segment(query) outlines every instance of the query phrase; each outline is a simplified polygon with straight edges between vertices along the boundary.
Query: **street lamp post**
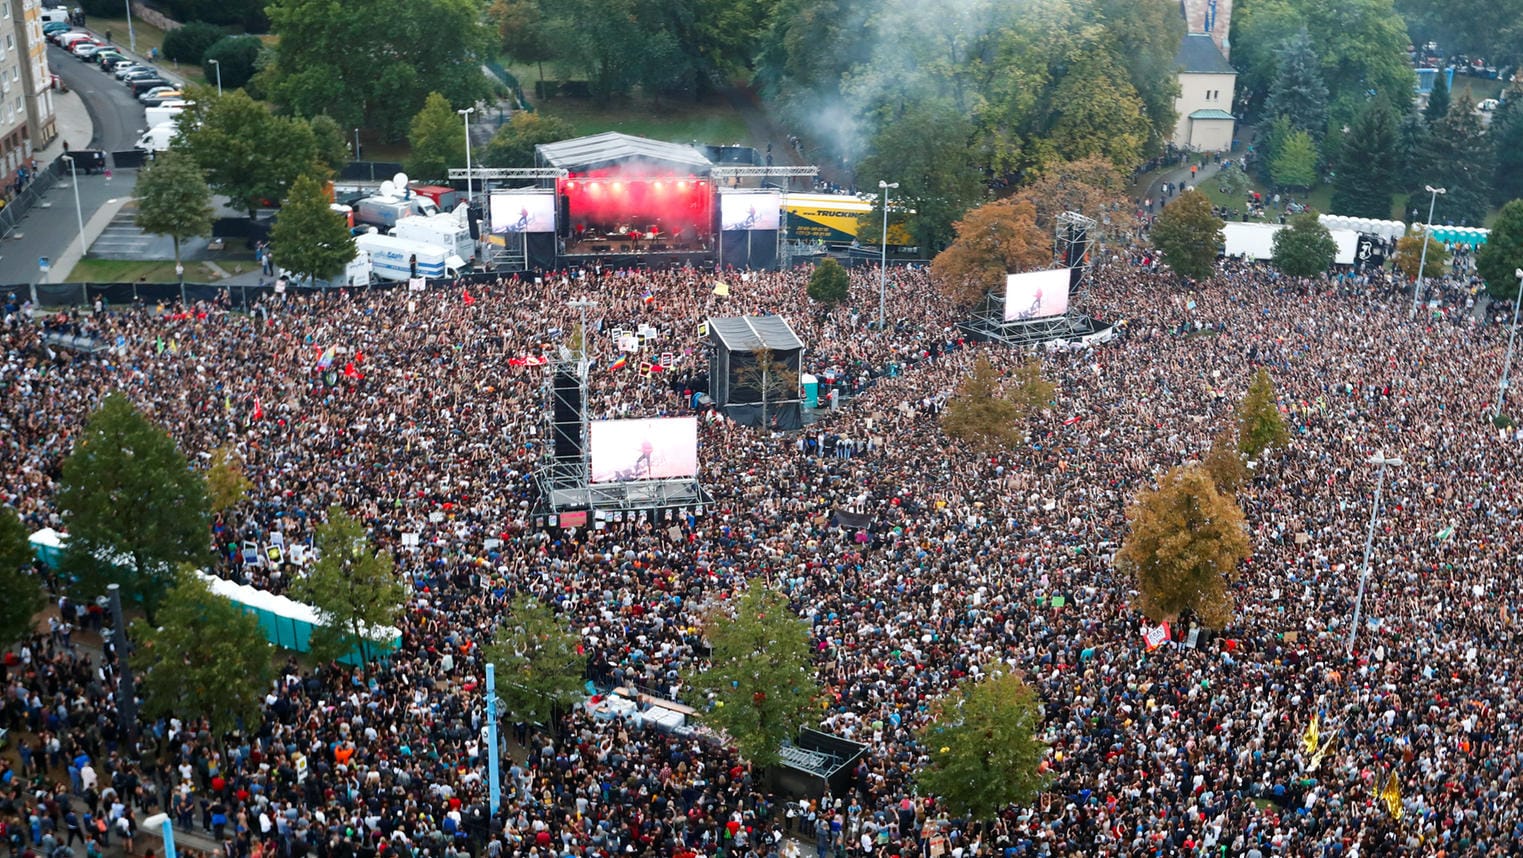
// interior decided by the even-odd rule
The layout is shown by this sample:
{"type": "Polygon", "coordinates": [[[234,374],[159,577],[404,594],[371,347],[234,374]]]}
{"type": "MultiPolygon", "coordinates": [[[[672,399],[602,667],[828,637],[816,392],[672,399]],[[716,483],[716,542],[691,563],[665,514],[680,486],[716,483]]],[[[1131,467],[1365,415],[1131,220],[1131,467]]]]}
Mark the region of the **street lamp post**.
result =
{"type": "Polygon", "coordinates": [[[79,238],[81,245],[80,252],[82,258],[87,250],[82,217],[82,209],[78,190],[77,167],[74,158],[70,157],[69,162],[74,199],[76,206],[76,215],[79,238]]]}
{"type": "Polygon", "coordinates": [[[176,858],[177,855],[172,822],[168,814],[164,813],[158,813],[146,817],[143,821],[143,826],[150,830],[157,827],[161,830],[164,845],[163,852],[164,858],[176,858]]]}
{"type": "Polygon", "coordinates": [[[498,733],[498,699],[495,689],[495,663],[487,663],[486,668],[486,694],[488,731],[489,793],[489,805],[491,817],[494,822],[499,812],[501,800],[500,789],[500,739],[498,733]]]}
{"type": "Polygon", "coordinates": [[[131,4],[131,0],[124,0],[126,12],[126,18],[129,37],[129,48],[132,52],[136,53],[135,39],[135,35],[133,27],[133,21],[131,4]]]}
{"type": "Polygon", "coordinates": [[[207,62],[215,67],[215,72],[217,91],[219,96],[223,95],[222,81],[220,71],[220,62],[216,59],[208,59],[207,62]]]}
{"type": "Polygon", "coordinates": [[[354,137],[354,146],[353,159],[358,162],[361,158],[360,143],[360,129],[357,127],[353,129],[354,137]]]}
{"type": "Polygon", "coordinates": [[[1523,300],[1523,268],[1515,269],[1515,276],[1519,279],[1518,290],[1514,304],[1514,311],[1508,341],[1508,345],[1504,362],[1497,401],[1493,416],[1494,420],[1500,416],[1510,383],[1510,368],[1514,350],[1519,318],[1519,307],[1523,300]]]}
{"type": "Polygon", "coordinates": [[[1414,291],[1412,310],[1412,316],[1416,316],[1425,278],[1425,266],[1429,240],[1431,239],[1433,215],[1437,196],[1446,193],[1446,188],[1436,188],[1425,185],[1425,189],[1430,193],[1430,208],[1425,228],[1423,234],[1423,244],[1420,259],[1419,270],[1414,291]]]}
{"type": "Polygon", "coordinates": [[[1377,467],[1377,487],[1364,550],[1361,574],[1359,579],[1353,621],[1347,643],[1347,656],[1351,659],[1361,619],[1362,604],[1370,571],[1370,562],[1376,523],[1380,512],[1384,478],[1387,466],[1401,467],[1405,462],[1399,458],[1386,458],[1382,453],[1378,453],[1367,461],[1377,467]]]}
{"type": "Polygon", "coordinates": [[[899,188],[899,182],[889,183],[881,179],[877,185],[883,190],[883,209],[882,216],[883,224],[880,248],[881,253],[880,268],[880,302],[878,318],[878,331],[883,332],[885,323],[886,291],[886,272],[888,209],[888,190],[899,188]]]}
{"type": "Polygon", "coordinates": [[[470,115],[474,112],[475,107],[456,110],[464,118],[465,133],[467,180],[467,191],[468,203],[473,203],[473,187],[471,175],[472,165],[470,130],[470,115]]]}

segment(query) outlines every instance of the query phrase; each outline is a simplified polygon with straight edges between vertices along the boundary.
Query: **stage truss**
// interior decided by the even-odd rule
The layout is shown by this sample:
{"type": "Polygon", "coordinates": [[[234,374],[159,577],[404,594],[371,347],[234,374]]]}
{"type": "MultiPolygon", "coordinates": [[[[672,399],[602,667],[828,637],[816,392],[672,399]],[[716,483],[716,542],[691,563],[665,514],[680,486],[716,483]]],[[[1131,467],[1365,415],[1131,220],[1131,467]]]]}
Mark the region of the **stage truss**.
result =
{"type": "Polygon", "coordinates": [[[556,179],[565,177],[568,171],[558,168],[495,168],[474,167],[470,168],[449,168],[448,173],[449,180],[536,179],[556,179]]]}
{"type": "Polygon", "coordinates": [[[715,179],[738,178],[778,177],[816,177],[819,173],[818,166],[714,166],[709,174],[715,179]]]}
{"type": "Polygon", "coordinates": [[[1060,265],[1079,269],[1079,279],[1070,287],[1070,303],[1082,302],[1087,298],[1092,282],[1092,271],[1091,252],[1095,244],[1098,221],[1077,212],[1065,211],[1055,219],[1055,253],[1060,265]]]}

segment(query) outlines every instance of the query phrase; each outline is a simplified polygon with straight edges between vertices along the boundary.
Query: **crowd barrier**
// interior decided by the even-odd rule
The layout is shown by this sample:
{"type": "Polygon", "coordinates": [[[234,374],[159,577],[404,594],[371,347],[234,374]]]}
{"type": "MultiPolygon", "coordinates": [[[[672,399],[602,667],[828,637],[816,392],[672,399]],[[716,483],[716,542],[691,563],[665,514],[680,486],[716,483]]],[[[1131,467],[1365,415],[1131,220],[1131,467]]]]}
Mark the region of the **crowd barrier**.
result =
{"type": "MultiPolygon", "coordinates": [[[[272,281],[257,285],[186,283],[115,282],[111,283],[67,282],[68,283],[10,284],[0,288],[23,298],[34,293],[38,307],[92,306],[97,299],[112,305],[126,305],[138,302],[219,302],[232,307],[242,309],[252,306],[262,297],[274,295],[277,289],[272,281]]],[[[407,288],[408,283],[380,281],[372,284],[357,286],[313,286],[287,284],[286,294],[308,294],[335,293],[340,289],[361,290],[407,288]]],[[[425,281],[425,290],[497,282],[503,275],[495,272],[470,272],[455,278],[441,278],[425,281]]]]}

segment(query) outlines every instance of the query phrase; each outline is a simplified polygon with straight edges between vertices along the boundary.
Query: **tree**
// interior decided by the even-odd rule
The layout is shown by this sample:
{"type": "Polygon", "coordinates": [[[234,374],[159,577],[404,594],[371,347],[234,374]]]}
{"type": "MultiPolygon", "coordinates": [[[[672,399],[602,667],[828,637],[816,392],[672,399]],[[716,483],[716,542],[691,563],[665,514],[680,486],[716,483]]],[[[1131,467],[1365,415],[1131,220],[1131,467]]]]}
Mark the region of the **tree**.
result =
{"type": "Polygon", "coordinates": [[[280,105],[298,116],[332,115],[342,128],[368,127],[386,141],[400,141],[430,92],[440,92],[453,107],[474,104],[489,95],[490,84],[482,69],[492,37],[479,0],[349,0],[336,6],[331,0],[270,0],[267,10],[279,46],[260,86],[280,105]]]}
{"type": "Polygon", "coordinates": [[[280,265],[304,279],[327,280],[343,272],[346,266],[356,255],[355,243],[342,216],[332,210],[325,190],[315,177],[306,175],[297,179],[271,231],[272,248],[280,265]]]}
{"type": "Polygon", "coordinates": [[[44,607],[45,602],[39,582],[30,569],[34,556],[27,530],[12,507],[3,505],[0,509],[0,592],[6,595],[0,602],[0,648],[25,638],[34,628],[34,615],[44,607]]]}
{"type": "Polygon", "coordinates": [[[162,51],[165,58],[175,62],[193,65],[201,65],[204,54],[210,47],[224,37],[225,33],[222,28],[202,21],[190,21],[165,33],[162,45],[162,51]]]}
{"type": "Polygon", "coordinates": [[[769,585],[764,578],[757,578],[731,597],[726,608],[715,609],[704,619],[703,630],[710,647],[709,667],[692,672],[686,681],[713,706],[702,717],[730,737],[741,757],[758,766],[774,764],[781,744],[794,739],[805,724],[819,689],[812,668],[808,629],[792,610],[786,596],[769,585]]]}
{"type": "Polygon", "coordinates": [[[333,659],[356,653],[362,662],[369,663],[374,652],[373,647],[382,642],[381,629],[392,626],[399,620],[408,589],[396,572],[393,558],[387,553],[374,551],[362,523],[335,506],[329,509],[326,521],[318,526],[315,539],[318,558],[306,574],[292,583],[292,597],[312,605],[323,625],[314,631],[311,650],[326,659],[333,659]]]}
{"type": "Polygon", "coordinates": [[[1211,446],[1200,464],[1210,476],[1218,491],[1223,494],[1234,494],[1240,486],[1248,480],[1250,473],[1245,459],[1234,436],[1229,432],[1222,432],[1214,438],[1211,446]]]}
{"type": "Polygon", "coordinates": [[[1315,142],[1307,132],[1297,129],[1281,142],[1271,164],[1271,174],[1275,184],[1285,188],[1308,189],[1316,183],[1317,150],[1315,142]]]}
{"type": "Polygon", "coordinates": [[[211,193],[200,167],[189,154],[172,149],[159,154],[140,174],[136,188],[139,203],[134,221],[138,227],[151,234],[166,235],[172,239],[176,266],[181,265],[181,242],[187,238],[210,235],[215,211],[211,203],[211,193]]]}
{"type": "Polygon", "coordinates": [[[139,687],[143,698],[143,714],[148,717],[206,718],[214,736],[219,738],[236,729],[250,736],[261,724],[263,697],[269,692],[275,673],[271,658],[275,650],[265,637],[257,618],[212,592],[205,582],[188,570],[179,574],[157,622],[135,624],[131,636],[136,643],[134,657],[141,674],[139,687]]]}
{"type": "Polygon", "coordinates": [[[982,677],[966,677],[952,693],[933,704],[931,721],[919,731],[918,740],[930,760],[914,776],[920,791],[938,797],[948,814],[970,820],[991,821],[1010,805],[1030,805],[1049,780],[1040,770],[1047,746],[1037,737],[1042,725],[1042,704],[1034,689],[1004,663],[996,662],[984,669],[982,677]]]}
{"type": "Polygon", "coordinates": [[[544,18],[539,0],[495,0],[487,10],[488,19],[495,25],[499,43],[506,54],[518,63],[533,63],[539,65],[539,80],[544,81],[543,62],[555,56],[543,34],[544,18]]]}
{"type": "Polygon", "coordinates": [[[755,390],[761,399],[761,428],[770,430],[772,426],[769,405],[781,398],[796,398],[800,381],[798,374],[789,364],[779,359],[771,348],[759,347],[751,352],[752,360],[737,370],[737,385],[755,390]]]}
{"type": "Polygon", "coordinates": [[[223,37],[205,50],[202,61],[203,73],[208,81],[217,81],[220,68],[220,80],[223,86],[228,89],[243,87],[253,78],[261,52],[265,50],[263,43],[257,36],[246,35],[223,37]]]}
{"type": "Polygon", "coordinates": [[[1182,193],[1166,206],[1153,225],[1151,235],[1154,245],[1174,271],[1183,276],[1199,280],[1210,275],[1219,250],[1224,242],[1223,221],[1214,215],[1209,199],[1198,191],[1190,190],[1182,193]]]}
{"type": "Polygon", "coordinates": [[[204,88],[194,92],[192,104],[177,118],[180,138],[175,145],[182,147],[206,173],[211,190],[230,198],[253,218],[259,207],[283,199],[298,176],[312,169],[317,160],[316,141],[305,120],[273,115],[266,104],[254,101],[243,90],[233,90],[220,97],[204,88]]]}
{"type": "Polygon", "coordinates": [[[1430,124],[1438,122],[1448,114],[1451,104],[1450,94],[1444,72],[1441,68],[1434,78],[1434,83],[1430,91],[1427,102],[1423,110],[1423,117],[1430,124]]]}
{"type": "MultiPolygon", "coordinates": [[[[867,153],[855,170],[860,185],[876,189],[878,181],[900,182],[900,189],[892,195],[892,205],[905,211],[916,212],[907,227],[924,254],[935,253],[947,245],[953,236],[953,225],[983,193],[981,176],[969,161],[968,148],[975,131],[965,114],[959,114],[948,101],[914,102],[890,120],[887,116],[870,140],[867,153]]],[[[875,241],[879,234],[866,229],[875,241]]]]}
{"type": "Polygon", "coordinates": [[[807,294],[812,299],[828,305],[839,304],[847,299],[849,292],[849,277],[844,268],[833,258],[827,257],[814,267],[807,288],[807,294]]]}
{"type": "Polygon", "coordinates": [[[1272,258],[1277,268],[1286,275],[1294,277],[1312,277],[1327,272],[1333,261],[1337,251],[1337,246],[1327,228],[1321,224],[1315,212],[1305,211],[1291,217],[1287,228],[1277,231],[1273,237],[1272,258]]]}
{"type": "Polygon", "coordinates": [[[1033,414],[1051,402],[1055,391],[1054,385],[1043,378],[1040,363],[1034,359],[1025,362],[1013,373],[1009,384],[1002,384],[1000,375],[986,357],[979,356],[971,373],[960,381],[942,416],[942,428],[947,435],[987,451],[1012,448],[1026,439],[1022,424],[1033,414]]]}
{"type": "Polygon", "coordinates": [[[1514,200],[1505,204],[1494,222],[1487,240],[1480,248],[1476,257],[1476,271],[1486,284],[1487,292],[1497,299],[1514,299],[1519,287],[1518,270],[1523,268],[1523,200],[1514,200]]]}
{"type": "Polygon", "coordinates": [[[991,291],[1001,288],[1008,274],[1049,267],[1053,260],[1051,236],[1036,226],[1036,208],[1029,202],[1012,198],[984,204],[967,212],[954,226],[957,238],[932,261],[932,276],[940,290],[960,306],[971,306],[991,291]]]}
{"type": "Polygon", "coordinates": [[[1428,146],[1429,130],[1419,111],[1412,110],[1404,114],[1398,124],[1397,160],[1397,190],[1412,193],[1424,186],[1420,174],[1423,169],[1423,158],[1428,146]]]}
{"type": "Polygon", "coordinates": [[[521,595],[510,604],[501,619],[493,643],[486,648],[485,661],[496,664],[496,690],[506,707],[505,714],[516,720],[539,724],[554,724],[557,711],[567,708],[582,697],[586,658],[578,652],[580,641],[547,603],[521,595]]]}
{"type": "Polygon", "coordinates": [[[1399,142],[1396,116],[1385,97],[1377,97],[1369,102],[1356,118],[1349,134],[1345,135],[1340,146],[1333,182],[1333,192],[1330,207],[1333,212],[1344,216],[1386,219],[1391,216],[1392,198],[1399,186],[1399,142]]]}
{"type": "Polygon", "coordinates": [[[1049,136],[1052,145],[1060,157],[1069,160],[1099,156],[1120,168],[1131,169],[1141,162],[1152,132],[1143,101],[1119,64],[1106,50],[1074,53],[1069,59],[1069,70],[1054,92],[1054,102],[1059,108],[1049,136]]]}
{"type": "Polygon", "coordinates": [[[1219,172],[1215,180],[1221,193],[1233,200],[1245,201],[1253,188],[1253,182],[1244,169],[1237,166],[1232,162],[1228,162],[1219,172]]]}
{"type": "Polygon", "coordinates": [[[406,170],[412,177],[428,180],[443,180],[450,166],[464,166],[466,144],[464,123],[440,92],[429,93],[422,109],[413,117],[409,133],[410,153],[406,162],[406,170]]]}
{"type": "Polygon", "coordinates": [[[1237,580],[1239,563],[1251,553],[1243,514],[1235,499],[1218,492],[1209,473],[1199,466],[1175,467],[1162,476],[1156,489],[1142,491],[1127,511],[1129,531],[1116,558],[1117,566],[1136,580],[1141,613],[1156,621],[1174,621],[1183,611],[1192,611],[1206,627],[1220,629],[1231,621],[1234,603],[1229,587],[1237,580]]]}
{"type": "Polygon", "coordinates": [[[1103,230],[1106,215],[1126,199],[1126,181],[1114,164],[1102,158],[1093,156],[1071,161],[1049,162],[1040,169],[1031,173],[1029,181],[1018,190],[1013,199],[1031,204],[1035,211],[1035,225],[1042,234],[1050,237],[1060,214],[1070,211],[1081,213],[1095,219],[1103,230]]]}
{"type": "Polygon", "coordinates": [[[251,484],[244,473],[242,461],[232,449],[225,446],[213,451],[211,464],[206,473],[207,494],[210,510],[215,513],[223,513],[235,507],[247,497],[251,484]]]}
{"type": "Polygon", "coordinates": [[[1308,34],[1304,28],[1284,42],[1279,51],[1277,70],[1265,104],[1265,115],[1271,119],[1285,116],[1295,128],[1313,135],[1320,134],[1324,130],[1328,99],[1328,90],[1322,76],[1319,62],[1308,34]]]}
{"type": "MultiPolygon", "coordinates": [[[[1514,199],[1523,198],[1523,105],[1518,108],[1504,112],[1499,110],[1493,118],[1488,134],[1494,142],[1495,164],[1491,187],[1491,202],[1500,205],[1514,199]]],[[[1523,102],[1523,91],[1514,96],[1523,102]]]]}
{"type": "Polygon", "coordinates": [[[1495,152],[1476,113],[1474,101],[1467,90],[1455,98],[1449,111],[1442,119],[1432,124],[1419,169],[1427,182],[1447,191],[1437,199],[1435,222],[1468,225],[1481,225],[1490,207],[1490,184],[1494,174],[1495,152]]]}
{"type": "Polygon", "coordinates": [[[308,124],[313,134],[319,162],[330,170],[336,173],[353,160],[358,159],[358,153],[350,153],[350,145],[343,130],[332,117],[324,114],[312,117],[308,124]]]}
{"type": "Polygon", "coordinates": [[[1273,383],[1266,369],[1261,367],[1256,373],[1237,409],[1238,439],[1238,449],[1250,460],[1257,460],[1269,447],[1282,448],[1288,444],[1289,436],[1280,411],[1273,383]]]}
{"type": "Polygon", "coordinates": [[[1425,265],[1423,261],[1424,233],[1414,233],[1398,239],[1394,263],[1407,279],[1415,281],[1418,277],[1419,265],[1423,266],[1423,277],[1428,278],[1442,276],[1449,261],[1450,254],[1443,244],[1429,236],[1426,240],[1427,249],[1425,265]]]}
{"type": "Polygon", "coordinates": [[[119,583],[124,598],[140,602],[151,623],[175,581],[179,564],[199,564],[209,560],[210,530],[205,484],[163,429],[150,422],[120,393],[111,393],[100,403],[63,464],[57,504],[65,511],[69,538],[59,569],[76,580],[79,593],[101,595],[109,583],[119,583]]]}
{"type": "Polygon", "coordinates": [[[497,130],[482,155],[482,163],[492,167],[531,167],[534,163],[536,145],[556,142],[574,137],[576,131],[568,121],[541,112],[516,111],[507,123],[497,130]]]}

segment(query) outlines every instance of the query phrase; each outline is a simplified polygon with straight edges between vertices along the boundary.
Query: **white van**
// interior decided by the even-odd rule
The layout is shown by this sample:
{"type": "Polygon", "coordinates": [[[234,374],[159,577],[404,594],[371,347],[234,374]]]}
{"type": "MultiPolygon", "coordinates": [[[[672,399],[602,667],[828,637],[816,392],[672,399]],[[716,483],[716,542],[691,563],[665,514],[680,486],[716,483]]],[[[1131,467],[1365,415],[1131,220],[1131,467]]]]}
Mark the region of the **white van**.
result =
{"type": "Polygon", "coordinates": [[[167,121],[148,129],[134,145],[137,150],[148,152],[159,152],[169,150],[171,142],[176,132],[176,123],[172,121],[167,121]]]}
{"type": "Polygon", "coordinates": [[[62,23],[70,23],[69,13],[66,7],[60,6],[43,8],[39,17],[42,24],[57,22],[62,23]]]}

